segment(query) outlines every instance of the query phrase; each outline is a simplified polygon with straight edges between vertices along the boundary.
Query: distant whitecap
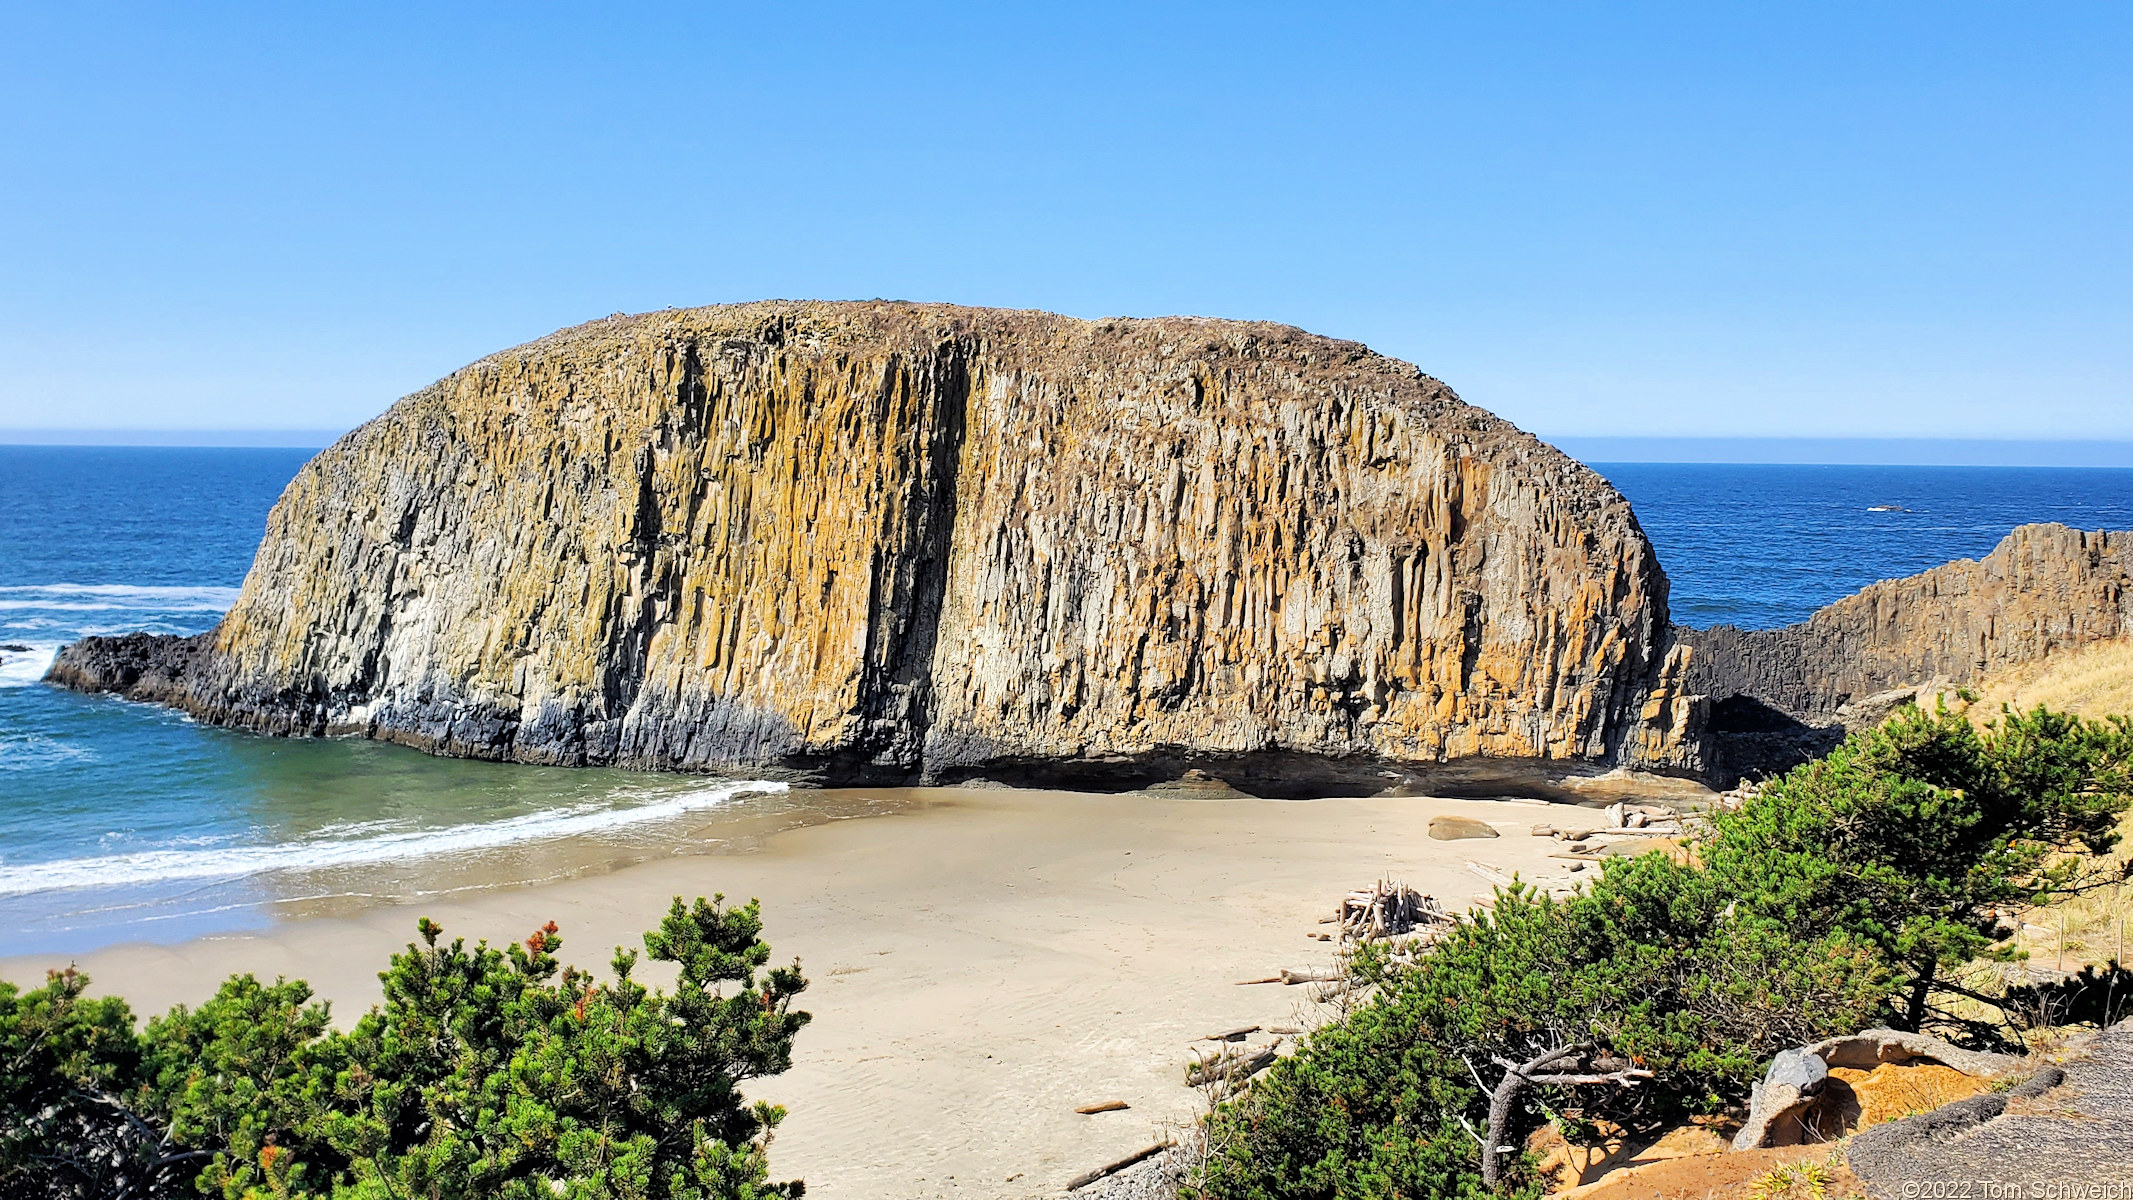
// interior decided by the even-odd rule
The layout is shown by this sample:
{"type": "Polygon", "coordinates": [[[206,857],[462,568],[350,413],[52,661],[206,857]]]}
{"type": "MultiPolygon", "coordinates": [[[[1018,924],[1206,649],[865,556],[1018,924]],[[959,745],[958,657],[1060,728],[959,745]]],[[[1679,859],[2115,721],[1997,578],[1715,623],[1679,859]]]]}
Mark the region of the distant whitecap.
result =
{"type": "Polygon", "coordinates": [[[45,584],[0,586],[0,611],[43,610],[78,612],[87,611],[226,612],[235,602],[242,590],[234,587],[51,583],[45,584]]]}

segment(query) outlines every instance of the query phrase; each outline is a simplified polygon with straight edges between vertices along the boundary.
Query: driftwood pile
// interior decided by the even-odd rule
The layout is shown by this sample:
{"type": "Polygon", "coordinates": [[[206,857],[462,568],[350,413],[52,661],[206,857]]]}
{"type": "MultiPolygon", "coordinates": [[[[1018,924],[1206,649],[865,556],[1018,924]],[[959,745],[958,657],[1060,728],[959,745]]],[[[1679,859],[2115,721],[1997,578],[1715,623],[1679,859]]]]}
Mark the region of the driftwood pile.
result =
{"type": "Polygon", "coordinates": [[[1378,880],[1371,888],[1353,892],[1342,900],[1335,918],[1343,942],[1362,942],[1389,938],[1421,930],[1433,935],[1456,924],[1456,918],[1433,898],[1397,881],[1378,880]]]}
{"type": "Polygon", "coordinates": [[[1737,811],[1761,792],[1760,782],[1744,781],[1729,790],[1719,794],[1715,802],[1715,807],[1724,811],[1737,811]]]}
{"type": "Polygon", "coordinates": [[[1233,1086],[1272,1065],[1284,1040],[1277,1036],[1272,1042],[1254,1047],[1241,1042],[1225,1042],[1209,1054],[1188,1065],[1186,1071],[1186,1080],[1189,1086],[1205,1086],[1220,1081],[1229,1081],[1233,1086]]]}

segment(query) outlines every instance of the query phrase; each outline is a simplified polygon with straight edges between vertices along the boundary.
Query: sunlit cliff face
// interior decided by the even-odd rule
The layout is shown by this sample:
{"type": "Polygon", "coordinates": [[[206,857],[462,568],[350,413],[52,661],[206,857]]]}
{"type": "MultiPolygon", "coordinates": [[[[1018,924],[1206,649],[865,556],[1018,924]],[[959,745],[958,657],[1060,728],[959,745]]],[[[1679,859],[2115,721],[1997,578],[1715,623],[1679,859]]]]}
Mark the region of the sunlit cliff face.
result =
{"type": "Polygon", "coordinates": [[[1368,774],[1476,757],[1566,764],[1678,758],[1681,706],[1665,664],[1665,581],[1626,504],[1603,480],[1407,365],[1285,327],[1183,318],[1087,322],[1044,314],[897,304],[764,303],[619,318],[575,328],[481,361],[398,404],[306,466],[277,505],[246,585],[180,702],[214,720],[281,731],[351,731],[484,758],[685,768],[779,767],[820,778],[943,778],[1024,770],[1159,770],[1201,754],[1368,774]]]}

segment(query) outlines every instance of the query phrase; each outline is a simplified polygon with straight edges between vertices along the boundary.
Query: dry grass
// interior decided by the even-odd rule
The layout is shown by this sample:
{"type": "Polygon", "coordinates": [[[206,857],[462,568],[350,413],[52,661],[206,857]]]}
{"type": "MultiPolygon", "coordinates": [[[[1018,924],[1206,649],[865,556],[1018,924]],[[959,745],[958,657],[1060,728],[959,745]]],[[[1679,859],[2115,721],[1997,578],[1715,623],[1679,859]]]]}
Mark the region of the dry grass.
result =
{"type": "MultiPolygon", "coordinates": [[[[1988,677],[1973,688],[1979,700],[1971,711],[1980,720],[1990,720],[2005,706],[2024,711],[2040,705],[2094,719],[2133,713],[2133,638],[2089,645],[1988,677]]],[[[2028,953],[2031,966],[2074,971],[2085,965],[2126,961],[2124,944],[2133,934],[2133,888],[2120,881],[2058,904],[2024,912],[2017,945],[2028,953]]],[[[2121,877],[2127,860],[2133,859],[2133,812],[2120,824],[2121,845],[2097,867],[2121,877]]]]}
{"type": "MultiPolygon", "coordinates": [[[[2114,882],[2055,904],[2025,910],[2017,916],[2021,927],[2011,944],[2025,956],[2017,963],[1976,962],[1957,975],[1971,988],[1997,994],[2002,987],[2058,978],[2060,973],[2076,973],[2089,966],[2104,968],[2113,963],[2124,964],[2133,938],[2133,884],[2114,882]]],[[[2019,1014],[2026,1027],[2016,1035],[2033,1052],[2048,1052],[2064,1034],[2059,1016],[2046,1010],[2019,1014]]],[[[2119,873],[2133,853],[2133,812],[2120,821],[2121,844],[2096,865],[2103,870],[2119,873]]],[[[1972,1018],[1989,1018],[1994,1015],[1982,1006],[1964,1000],[1955,1005],[1955,1013],[1972,1018]]],[[[2121,1005],[2113,1004],[2112,1013],[2121,1012],[2121,1005]]]]}
{"type": "Polygon", "coordinates": [[[2133,638],[2088,645],[1990,676],[1973,687],[1980,700],[1974,711],[1984,717],[1999,713],[2003,703],[2024,711],[2039,704],[2093,718],[2133,713],[2133,638]]]}
{"type": "Polygon", "coordinates": [[[1774,1169],[1752,1180],[1745,1194],[1754,1200],[1819,1200],[1831,1196],[1833,1186],[1838,1183],[1842,1162],[1841,1155],[1833,1153],[1828,1160],[1799,1162],[1774,1169]]]}
{"type": "MultiPolygon", "coordinates": [[[[2133,940],[2133,885],[2117,881],[2061,902],[2020,912],[2014,946],[2027,957],[2023,967],[1978,963],[1966,974],[1974,985],[2027,982],[2035,972],[2078,972],[2084,967],[2127,962],[2128,942],[2133,940]]],[[[2133,639],[2122,639],[2069,650],[2038,662],[2002,671],[1970,686],[1977,699],[1970,712],[1981,723],[1999,716],[2003,706],[2024,711],[2040,705],[2094,719],[2133,713],[2133,639]]],[[[2133,857],[2133,812],[2119,826],[2121,840],[2114,852],[2093,864],[2099,875],[2122,879],[2125,866],[2133,857]]]]}
{"type": "Polygon", "coordinates": [[[2033,965],[2051,964],[2055,969],[2076,970],[2085,964],[2126,963],[2126,941],[2133,936],[2133,887],[2123,881],[2127,862],[2133,859],[2133,812],[2120,822],[2120,844],[2098,865],[2121,880],[2063,902],[2027,913],[2018,940],[2030,952],[2033,965]]]}

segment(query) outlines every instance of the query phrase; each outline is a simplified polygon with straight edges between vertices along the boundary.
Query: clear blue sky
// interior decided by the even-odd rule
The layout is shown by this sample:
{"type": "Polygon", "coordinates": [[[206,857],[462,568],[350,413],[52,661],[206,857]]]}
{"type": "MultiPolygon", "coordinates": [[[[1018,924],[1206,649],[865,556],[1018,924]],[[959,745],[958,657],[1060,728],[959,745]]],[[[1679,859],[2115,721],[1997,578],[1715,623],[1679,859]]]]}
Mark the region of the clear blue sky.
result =
{"type": "Polygon", "coordinates": [[[1078,315],[1190,313],[1287,321],[1412,360],[1478,402],[1540,433],[2133,438],[2133,8],[2121,4],[1123,5],[312,5],[5,5],[0,22],[0,428],[344,428],[483,353],[606,313],[769,297],[902,298],[1049,309],[1078,315]]]}

